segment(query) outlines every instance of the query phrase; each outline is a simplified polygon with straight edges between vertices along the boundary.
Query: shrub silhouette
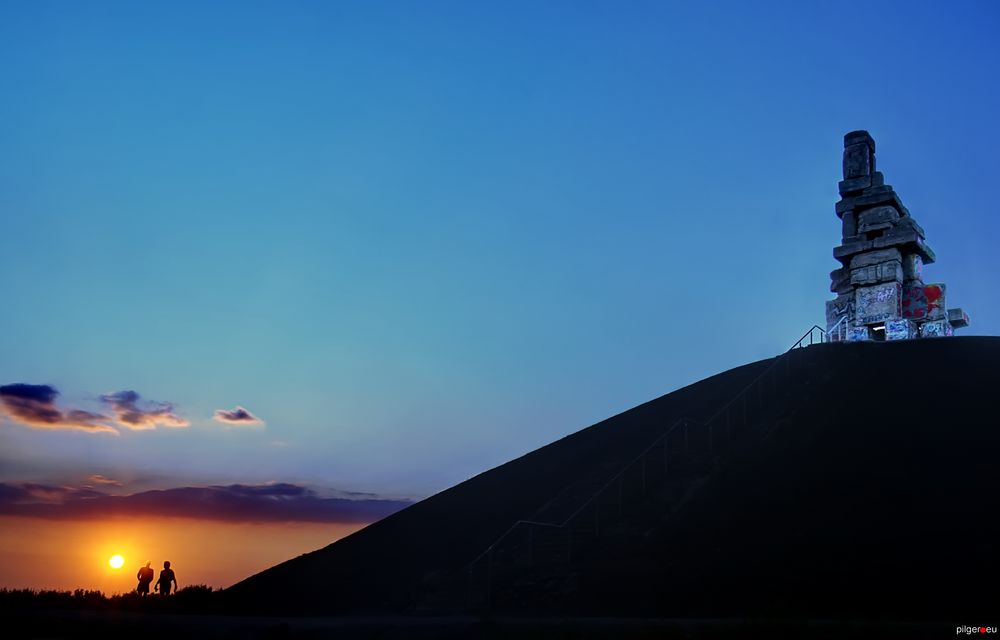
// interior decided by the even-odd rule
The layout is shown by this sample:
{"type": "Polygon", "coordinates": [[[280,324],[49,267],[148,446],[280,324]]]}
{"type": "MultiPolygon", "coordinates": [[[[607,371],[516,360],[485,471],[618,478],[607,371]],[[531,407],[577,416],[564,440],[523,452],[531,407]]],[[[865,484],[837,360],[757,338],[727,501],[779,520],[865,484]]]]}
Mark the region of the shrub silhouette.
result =
{"type": "Polygon", "coordinates": [[[0,588],[0,612],[52,610],[127,611],[150,613],[209,613],[217,611],[218,596],[223,590],[215,590],[210,585],[186,585],[170,597],[160,598],[141,597],[136,592],[108,595],[99,590],[76,589],[71,591],[0,588]]]}

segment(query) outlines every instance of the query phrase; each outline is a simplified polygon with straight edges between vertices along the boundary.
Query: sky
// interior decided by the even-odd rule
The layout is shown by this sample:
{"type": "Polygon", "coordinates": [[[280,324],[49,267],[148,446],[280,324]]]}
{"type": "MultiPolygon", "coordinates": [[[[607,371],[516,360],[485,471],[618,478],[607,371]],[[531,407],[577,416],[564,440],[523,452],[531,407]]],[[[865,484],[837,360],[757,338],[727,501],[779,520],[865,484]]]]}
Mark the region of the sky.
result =
{"type": "Polygon", "coordinates": [[[926,233],[939,261],[924,268],[925,281],[948,283],[948,307],[961,306],[973,319],[964,335],[997,335],[1000,309],[992,257],[1000,230],[995,208],[1000,10],[996,3],[344,2],[4,2],[0,15],[0,388],[0,586],[132,588],[100,559],[114,548],[129,548],[126,568],[172,556],[183,581],[225,586],[275,562],[327,544],[362,525],[583,427],[708,376],[783,351],[823,316],[840,225],[834,213],[844,133],[866,128],[876,140],[878,165],[926,233]],[[161,533],[177,526],[213,542],[197,552],[161,533]],[[57,569],[67,548],[86,571],[57,569]]]}

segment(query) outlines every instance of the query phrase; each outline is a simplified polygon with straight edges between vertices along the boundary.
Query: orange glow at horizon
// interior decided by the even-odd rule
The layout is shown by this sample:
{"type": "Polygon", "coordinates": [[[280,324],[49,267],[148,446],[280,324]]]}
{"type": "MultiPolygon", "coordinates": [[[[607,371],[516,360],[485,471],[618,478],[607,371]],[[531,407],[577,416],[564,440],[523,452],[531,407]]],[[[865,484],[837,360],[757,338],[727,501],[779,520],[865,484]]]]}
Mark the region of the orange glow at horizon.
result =
{"type": "Polygon", "coordinates": [[[361,528],[359,524],[315,523],[234,523],[174,518],[119,518],[94,521],[60,521],[4,516],[0,518],[0,588],[16,589],[21,588],[71,590],[78,588],[100,590],[107,594],[130,592],[136,588],[135,574],[148,560],[158,576],[165,560],[170,561],[180,587],[203,584],[216,588],[224,588],[278,563],[325,546],[361,528]],[[115,568],[111,562],[114,556],[122,557],[122,568],[115,568]]]}

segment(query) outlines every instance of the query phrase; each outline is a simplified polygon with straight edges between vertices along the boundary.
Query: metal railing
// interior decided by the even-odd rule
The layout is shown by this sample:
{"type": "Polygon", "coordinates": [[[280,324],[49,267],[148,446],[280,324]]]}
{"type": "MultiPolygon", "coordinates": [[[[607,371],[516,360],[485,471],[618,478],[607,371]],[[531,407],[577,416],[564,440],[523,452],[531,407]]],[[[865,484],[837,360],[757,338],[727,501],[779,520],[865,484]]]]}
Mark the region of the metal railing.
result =
{"type": "MultiPolygon", "coordinates": [[[[641,490],[644,497],[647,489],[647,464],[650,453],[661,446],[664,475],[669,463],[671,450],[669,444],[671,436],[683,436],[682,456],[690,456],[690,437],[692,427],[704,427],[702,443],[707,442],[707,451],[698,452],[703,456],[707,455],[710,472],[718,467],[722,448],[731,444],[736,430],[750,428],[750,411],[763,410],[765,395],[778,394],[780,377],[784,378],[786,386],[793,378],[793,352],[808,346],[827,342],[829,333],[815,324],[785,351],[777,357],[757,376],[704,422],[688,417],[682,417],[676,420],[661,434],[613,475],[561,522],[546,522],[535,520],[518,520],[469,563],[466,570],[470,579],[469,598],[474,590],[471,583],[474,571],[480,563],[486,563],[486,607],[490,606],[493,587],[494,555],[505,542],[523,530],[528,529],[528,565],[533,561],[532,544],[534,530],[562,531],[566,533],[566,562],[572,562],[572,554],[570,528],[594,506],[594,537],[600,537],[601,523],[600,501],[608,492],[617,490],[619,516],[623,509],[623,492],[625,475],[638,468],[641,478],[641,490]]],[[[546,506],[567,492],[568,486],[548,502],[546,506]]]]}
{"type": "Polygon", "coordinates": [[[577,516],[630,468],[677,429],[683,427],[686,442],[688,438],[688,428],[693,424],[697,424],[696,420],[684,417],[677,420],[662,434],[600,487],[596,492],[589,497],[574,511],[560,523],[541,522],[529,520],[518,520],[473,560],[469,564],[470,568],[489,554],[496,548],[516,530],[523,526],[535,526],[563,528],[573,521],[577,516]]]}
{"type": "Polygon", "coordinates": [[[844,313],[834,325],[827,330],[826,335],[826,342],[846,342],[848,325],[847,320],[848,316],[844,313]]]}
{"type": "Polygon", "coordinates": [[[813,325],[797,342],[792,345],[791,349],[801,348],[818,344],[834,342],[845,342],[847,339],[847,332],[848,328],[847,315],[845,314],[839,318],[837,322],[826,330],[823,329],[817,325],[813,325]]]}
{"type": "Polygon", "coordinates": [[[790,347],[789,351],[827,342],[827,332],[817,325],[813,325],[803,336],[790,347]]]}

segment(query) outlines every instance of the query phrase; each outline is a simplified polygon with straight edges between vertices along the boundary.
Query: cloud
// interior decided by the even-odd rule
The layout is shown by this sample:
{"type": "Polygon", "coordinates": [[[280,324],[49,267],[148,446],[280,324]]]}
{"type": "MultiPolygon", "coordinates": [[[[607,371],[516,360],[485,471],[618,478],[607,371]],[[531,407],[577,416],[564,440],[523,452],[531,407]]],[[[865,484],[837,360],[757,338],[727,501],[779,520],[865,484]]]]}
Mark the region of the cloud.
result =
{"type": "Polygon", "coordinates": [[[121,481],[98,474],[93,474],[86,479],[93,484],[120,487],[124,485],[121,481]]]}
{"type": "Polygon", "coordinates": [[[117,430],[104,423],[109,420],[106,416],[86,411],[74,409],[64,411],[55,406],[55,400],[59,393],[57,389],[49,385],[37,385],[21,383],[0,386],[0,407],[13,420],[30,427],[42,429],[68,429],[118,434],[117,430]]]}
{"type": "Polygon", "coordinates": [[[96,496],[103,495],[87,487],[78,488],[61,486],[46,485],[35,483],[7,484],[0,483],[0,504],[14,503],[19,504],[54,505],[60,505],[70,500],[85,500],[96,496]]]}
{"type": "Polygon", "coordinates": [[[409,505],[408,501],[372,498],[359,500],[321,497],[308,487],[286,483],[259,485],[240,485],[186,487],[149,491],[123,496],[105,494],[92,489],[28,484],[0,484],[0,514],[30,516],[53,519],[95,519],[115,515],[184,517],[202,519],[248,522],[300,521],[311,522],[368,523],[381,518],[409,505]]]}
{"type": "Polygon", "coordinates": [[[0,514],[60,520],[102,519],[111,516],[178,517],[235,522],[318,522],[366,524],[380,519],[410,505],[411,501],[379,498],[350,499],[339,497],[321,497],[313,490],[304,486],[287,483],[256,485],[235,484],[146,491],[129,495],[111,495],[86,487],[77,488],[26,483],[16,484],[0,483],[0,514]]]}
{"type": "Polygon", "coordinates": [[[141,396],[133,390],[124,390],[114,393],[102,395],[101,399],[113,412],[119,425],[132,430],[149,430],[154,429],[159,425],[170,427],[186,427],[190,425],[189,421],[175,414],[173,405],[167,402],[145,401],[140,406],[141,396]]]}
{"type": "MultiPolygon", "coordinates": [[[[21,383],[0,386],[0,413],[23,425],[41,429],[67,429],[120,434],[109,422],[133,431],[152,430],[159,426],[180,428],[190,426],[190,421],[177,414],[172,403],[147,400],[143,400],[139,393],[133,390],[127,390],[101,395],[100,399],[111,411],[113,417],[77,409],[60,409],[54,403],[60,392],[52,385],[38,385],[21,383]]],[[[213,417],[216,421],[232,425],[263,425],[264,421],[242,406],[237,406],[231,410],[220,409],[215,411],[213,417]]]]}
{"type": "Polygon", "coordinates": [[[228,424],[245,425],[263,425],[263,421],[241,406],[236,406],[232,411],[221,409],[215,411],[213,418],[216,421],[228,424]]]}

